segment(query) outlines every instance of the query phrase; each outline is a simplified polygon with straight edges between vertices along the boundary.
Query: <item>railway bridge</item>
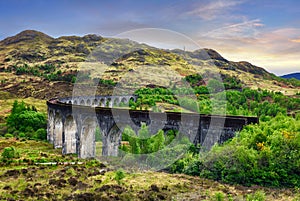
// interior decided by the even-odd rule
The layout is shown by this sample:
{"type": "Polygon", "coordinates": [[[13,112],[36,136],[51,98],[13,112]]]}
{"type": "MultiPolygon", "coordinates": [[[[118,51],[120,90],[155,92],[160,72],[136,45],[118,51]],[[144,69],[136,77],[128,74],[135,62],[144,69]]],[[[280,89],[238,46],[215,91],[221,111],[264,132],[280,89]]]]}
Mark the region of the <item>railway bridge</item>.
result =
{"type": "Polygon", "coordinates": [[[216,143],[221,143],[233,137],[237,131],[241,130],[245,125],[253,123],[258,123],[258,118],[254,117],[236,116],[202,115],[204,114],[188,113],[166,112],[162,113],[140,110],[130,110],[120,107],[128,104],[130,100],[136,101],[137,96],[90,96],[62,98],[55,98],[47,101],[48,111],[48,118],[47,139],[53,144],[55,148],[62,148],[62,154],[76,153],[81,158],[92,158],[96,156],[95,133],[97,125],[102,133],[102,156],[117,156],[121,140],[123,129],[127,126],[131,126],[133,130],[138,131],[143,121],[147,124],[151,133],[155,133],[160,129],[166,132],[170,130],[176,130],[188,137],[193,144],[199,144],[208,149],[216,143]]]}

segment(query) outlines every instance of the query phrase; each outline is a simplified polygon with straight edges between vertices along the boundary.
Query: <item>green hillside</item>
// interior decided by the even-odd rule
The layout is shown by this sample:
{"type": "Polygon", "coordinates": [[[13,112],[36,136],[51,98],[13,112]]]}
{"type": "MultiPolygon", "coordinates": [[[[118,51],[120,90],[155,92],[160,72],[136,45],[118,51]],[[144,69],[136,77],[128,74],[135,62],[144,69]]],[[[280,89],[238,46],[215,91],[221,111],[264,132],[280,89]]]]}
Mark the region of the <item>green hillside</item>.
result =
{"type": "MultiPolygon", "coordinates": [[[[54,200],[133,200],[210,200],[288,200],[295,201],[300,199],[300,151],[300,80],[280,78],[262,68],[244,61],[234,62],[222,57],[217,51],[210,49],[201,49],[192,51],[160,49],[126,39],[108,38],[95,35],[52,37],[34,30],[28,30],[0,41],[0,175],[1,179],[0,186],[0,200],[45,200],[50,197],[54,200]],[[193,145],[176,130],[165,134],[161,130],[156,134],[149,132],[144,124],[137,135],[129,127],[123,134],[122,151],[135,154],[147,153],[150,161],[155,161],[151,154],[165,147],[178,135],[182,137],[179,144],[172,151],[181,151],[182,147],[189,147],[187,152],[173,164],[167,167],[162,172],[142,171],[133,169],[117,170],[111,166],[95,160],[83,160],[74,155],[61,156],[61,149],[54,150],[50,144],[41,140],[46,140],[46,100],[56,97],[72,96],[73,92],[82,95],[89,95],[136,94],[137,102],[130,101],[129,105],[119,105],[124,108],[138,110],[165,111],[210,114],[257,116],[261,123],[247,126],[233,138],[221,145],[216,145],[208,152],[198,152],[202,149],[193,145]],[[148,139],[139,139],[140,135],[148,136],[148,139]]],[[[100,134],[99,129],[96,133],[97,153],[101,150],[100,134]]]]}

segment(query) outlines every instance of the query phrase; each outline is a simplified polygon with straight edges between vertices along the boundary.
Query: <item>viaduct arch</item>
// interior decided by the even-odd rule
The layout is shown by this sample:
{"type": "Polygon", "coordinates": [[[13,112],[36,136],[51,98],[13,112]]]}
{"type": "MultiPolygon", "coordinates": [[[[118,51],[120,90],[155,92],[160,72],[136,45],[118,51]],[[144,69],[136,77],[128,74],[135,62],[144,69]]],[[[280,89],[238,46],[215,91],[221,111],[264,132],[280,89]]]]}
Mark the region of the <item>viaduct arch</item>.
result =
{"type": "Polygon", "coordinates": [[[149,125],[150,132],[154,133],[161,128],[165,131],[172,130],[178,130],[185,135],[195,144],[200,144],[208,149],[216,143],[222,143],[235,135],[235,132],[241,130],[243,126],[253,123],[258,123],[258,118],[254,117],[206,115],[191,113],[178,113],[174,112],[158,113],[140,110],[130,110],[119,108],[111,108],[114,106],[119,106],[123,104],[128,104],[130,100],[136,101],[136,96],[87,96],[83,97],[55,98],[47,101],[48,113],[47,140],[53,144],[54,148],[62,148],[62,154],[76,153],[81,158],[94,158],[96,153],[95,138],[95,130],[98,125],[102,134],[102,156],[117,156],[119,146],[121,143],[121,135],[122,131],[126,125],[130,125],[133,129],[137,131],[141,125],[141,121],[149,125]]]}

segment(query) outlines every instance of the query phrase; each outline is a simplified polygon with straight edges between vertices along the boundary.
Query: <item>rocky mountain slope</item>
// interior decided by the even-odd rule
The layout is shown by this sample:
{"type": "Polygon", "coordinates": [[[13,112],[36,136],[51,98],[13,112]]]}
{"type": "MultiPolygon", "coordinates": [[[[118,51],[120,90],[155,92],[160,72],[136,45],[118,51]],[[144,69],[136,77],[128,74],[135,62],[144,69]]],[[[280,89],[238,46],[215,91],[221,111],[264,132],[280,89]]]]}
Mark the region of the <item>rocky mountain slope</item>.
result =
{"type": "Polygon", "coordinates": [[[135,74],[135,77],[130,76],[130,82],[133,83],[138,81],[144,84],[148,84],[150,78],[156,80],[161,83],[167,82],[169,80],[176,81],[181,79],[185,76],[197,73],[202,73],[213,70],[214,72],[238,78],[242,81],[244,87],[259,88],[282,92],[289,95],[293,95],[299,91],[299,85],[291,83],[274,75],[259,67],[253,65],[247,62],[232,62],[222,57],[219,53],[214,50],[208,49],[202,49],[191,52],[177,49],[173,50],[166,50],[160,49],[126,39],[106,38],[96,35],[87,35],[82,37],[76,36],[63,36],[58,38],[54,38],[40,32],[32,30],[26,30],[16,35],[0,41],[0,89],[14,94],[20,97],[28,97],[32,96],[41,99],[45,99],[56,96],[64,96],[72,94],[72,80],[79,71],[85,71],[91,79],[98,78],[115,82],[121,80],[123,75],[135,74]],[[104,73],[98,69],[88,67],[93,63],[99,63],[105,67],[104,73]],[[142,65],[143,71],[139,70],[142,65]],[[100,76],[98,70],[102,72],[100,76]]]}

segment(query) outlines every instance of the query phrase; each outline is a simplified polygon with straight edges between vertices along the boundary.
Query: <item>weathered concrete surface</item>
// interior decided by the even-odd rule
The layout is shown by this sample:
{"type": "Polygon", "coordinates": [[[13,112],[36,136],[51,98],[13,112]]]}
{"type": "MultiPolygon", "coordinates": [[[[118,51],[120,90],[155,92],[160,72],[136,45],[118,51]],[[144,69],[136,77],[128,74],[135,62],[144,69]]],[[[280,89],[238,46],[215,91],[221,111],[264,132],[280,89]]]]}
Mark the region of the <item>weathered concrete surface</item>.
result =
{"type": "Polygon", "coordinates": [[[77,125],[73,117],[74,116],[69,115],[65,120],[64,125],[64,130],[65,142],[64,146],[63,146],[65,150],[63,151],[67,154],[72,153],[76,153],[76,139],[77,125]]]}
{"type": "MultiPolygon", "coordinates": [[[[62,147],[63,154],[73,153],[77,153],[80,158],[91,158],[95,157],[95,131],[97,124],[102,134],[102,155],[107,156],[118,156],[118,148],[121,142],[121,134],[126,125],[130,126],[137,132],[142,122],[145,122],[148,126],[151,133],[155,133],[162,128],[165,132],[169,130],[177,130],[186,136],[195,144],[201,144],[204,148],[209,149],[216,143],[222,143],[235,135],[235,132],[241,130],[243,126],[252,123],[258,123],[258,118],[254,117],[205,115],[188,113],[177,113],[173,112],[159,113],[155,113],[147,111],[118,109],[106,107],[95,107],[91,102],[86,99],[80,99],[78,96],[78,100],[90,103],[90,105],[77,105],[69,103],[68,99],[52,99],[47,102],[48,108],[48,132],[47,137],[50,142],[53,143],[55,148],[62,147]]],[[[128,101],[133,97],[126,96],[128,101]]],[[[113,98],[106,97],[107,100],[112,100],[113,98]]],[[[122,96],[117,99],[122,101],[122,96]]],[[[116,95],[113,100],[117,100],[116,95]]]]}

